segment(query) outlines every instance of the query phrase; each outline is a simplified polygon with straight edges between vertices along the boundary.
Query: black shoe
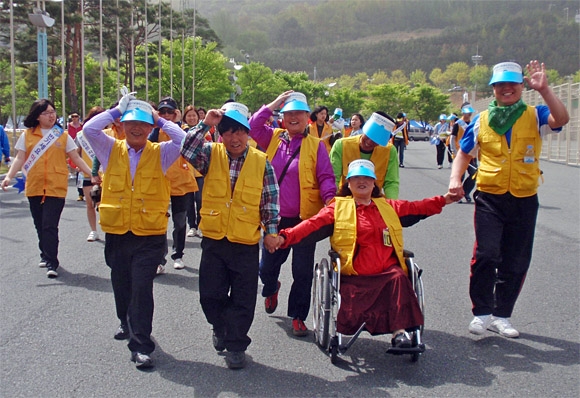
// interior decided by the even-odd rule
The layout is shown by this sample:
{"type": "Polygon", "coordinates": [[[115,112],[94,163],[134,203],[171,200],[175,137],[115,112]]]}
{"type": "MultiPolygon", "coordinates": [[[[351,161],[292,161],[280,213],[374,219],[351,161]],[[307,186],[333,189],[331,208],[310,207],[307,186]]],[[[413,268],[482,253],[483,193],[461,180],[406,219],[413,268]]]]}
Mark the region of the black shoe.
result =
{"type": "Polygon", "coordinates": [[[407,332],[403,332],[398,334],[392,338],[392,346],[395,348],[411,348],[412,346],[411,338],[407,332]]]}
{"type": "Polygon", "coordinates": [[[233,369],[241,369],[245,367],[245,352],[243,351],[231,351],[233,352],[228,352],[228,354],[225,359],[227,364],[228,368],[233,369]]]}
{"type": "Polygon", "coordinates": [[[119,340],[125,340],[129,338],[130,336],[129,329],[127,325],[125,324],[120,324],[120,325],[114,335],[114,339],[119,340]]]}
{"type": "Polygon", "coordinates": [[[402,163],[400,164],[399,165],[400,168],[404,168],[405,167],[402,163]]]}
{"type": "Polygon", "coordinates": [[[218,337],[216,334],[215,329],[213,332],[212,339],[213,345],[216,350],[216,351],[221,352],[225,350],[225,345],[223,337],[218,337]]]}
{"type": "Polygon", "coordinates": [[[153,367],[153,362],[149,355],[143,353],[137,352],[132,352],[131,355],[131,360],[133,363],[134,361],[137,368],[142,369],[153,367]]]}
{"type": "Polygon", "coordinates": [[[471,197],[467,195],[466,194],[465,199],[467,203],[471,203],[472,201],[471,197]]]}
{"type": "Polygon", "coordinates": [[[52,279],[58,277],[58,274],[55,267],[49,264],[47,266],[47,277],[52,279]]]}

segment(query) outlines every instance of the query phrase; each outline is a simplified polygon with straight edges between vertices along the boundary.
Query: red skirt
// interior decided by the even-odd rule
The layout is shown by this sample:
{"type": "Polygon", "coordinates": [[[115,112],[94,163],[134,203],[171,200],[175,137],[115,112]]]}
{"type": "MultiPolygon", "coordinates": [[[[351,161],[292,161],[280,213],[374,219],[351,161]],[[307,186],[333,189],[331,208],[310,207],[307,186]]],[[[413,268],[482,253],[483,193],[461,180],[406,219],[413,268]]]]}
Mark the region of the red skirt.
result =
{"type": "Polygon", "coordinates": [[[340,334],[353,335],[364,322],[366,322],[365,329],[373,335],[391,333],[396,330],[413,328],[424,324],[423,316],[409,278],[399,266],[393,266],[381,274],[360,276],[347,276],[341,275],[341,305],[337,319],[337,329],[340,334]]]}

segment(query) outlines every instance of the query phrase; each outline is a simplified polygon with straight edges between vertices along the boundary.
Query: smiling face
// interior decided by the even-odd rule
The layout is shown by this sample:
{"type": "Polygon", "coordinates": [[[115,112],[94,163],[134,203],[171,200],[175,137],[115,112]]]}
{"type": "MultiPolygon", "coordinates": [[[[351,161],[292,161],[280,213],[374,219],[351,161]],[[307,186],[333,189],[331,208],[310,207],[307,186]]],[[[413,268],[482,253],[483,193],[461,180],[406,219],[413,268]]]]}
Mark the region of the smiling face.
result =
{"type": "Polygon", "coordinates": [[[194,110],[190,110],[192,111],[187,112],[184,119],[188,126],[192,127],[197,125],[199,121],[199,118],[196,111],[194,110]]]}
{"type": "Polygon", "coordinates": [[[505,82],[497,82],[492,85],[495,98],[499,106],[508,106],[514,104],[521,99],[522,94],[524,87],[523,83],[505,82]]]}
{"type": "Polygon", "coordinates": [[[360,149],[365,152],[369,152],[379,145],[369,138],[368,138],[366,134],[361,135],[360,145],[360,149]]]}
{"type": "Polygon", "coordinates": [[[55,109],[50,105],[48,105],[46,109],[42,112],[39,115],[37,119],[42,130],[43,129],[49,129],[53,127],[55,125],[57,116],[55,109]]]}
{"type": "Polygon", "coordinates": [[[231,129],[221,134],[222,140],[228,152],[232,158],[237,158],[243,154],[247,147],[247,143],[249,138],[248,132],[242,129],[234,131],[231,129]]]}
{"type": "Polygon", "coordinates": [[[127,144],[136,151],[140,150],[146,145],[148,136],[150,133],[153,127],[152,125],[145,122],[137,121],[124,121],[123,125],[126,138],[127,144]]]}
{"type": "Polygon", "coordinates": [[[353,197],[357,202],[361,202],[366,203],[371,199],[373,189],[375,184],[375,180],[371,177],[363,176],[353,176],[348,179],[348,186],[352,193],[353,197]]]}
{"type": "Polygon", "coordinates": [[[286,111],[283,115],[284,124],[291,138],[296,135],[304,133],[305,130],[308,124],[309,117],[309,113],[305,111],[286,111]]]}

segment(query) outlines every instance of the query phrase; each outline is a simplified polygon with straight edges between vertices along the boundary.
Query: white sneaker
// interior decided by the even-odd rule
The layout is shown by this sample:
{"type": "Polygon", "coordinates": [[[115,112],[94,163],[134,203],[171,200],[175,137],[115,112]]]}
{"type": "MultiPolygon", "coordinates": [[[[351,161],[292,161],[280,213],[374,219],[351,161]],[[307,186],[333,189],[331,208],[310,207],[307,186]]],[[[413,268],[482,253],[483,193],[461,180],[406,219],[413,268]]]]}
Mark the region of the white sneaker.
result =
{"type": "Polygon", "coordinates": [[[38,265],[41,268],[46,268],[47,266],[47,261],[45,260],[41,260],[38,265]]]}
{"type": "Polygon", "coordinates": [[[100,240],[99,239],[99,237],[97,231],[91,231],[88,236],[87,239],[87,241],[91,242],[100,240]]]}
{"type": "Polygon", "coordinates": [[[481,315],[479,316],[475,316],[469,325],[468,329],[470,333],[477,335],[481,335],[485,333],[486,330],[489,326],[492,321],[491,315],[481,315]]]}
{"type": "Polygon", "coordinates": [[[197,229],[195,233],[195,236],[201,238],[203,237],[202,231],[199,229],[197,229]]]}
{"type": "Polygon", "coordinates": [[[190,228],[187,234],[187,237],[194,237],[197,231],[195,228],[190,228]]]}
{"type": "Polygon", "coordinates": [[[161,264],[159,264],[156,273],[157,275],[161,275],[166,273],[165,266],[161,264]]]}
{"type": "Polygon", "coordinates": [[[519,333],[512,325],[509,319],[510,318],[493,317],[492,322],[488,325],[487,330],[497,333],[505,337],[511,338],[515,338],[519,337],[519,333]]]}
{"type": "Polygon", "coordinates": [[[174,269],[181,269],[185,268],[185,266],[181,258],[179,258],[174,260],[174,269]]]}

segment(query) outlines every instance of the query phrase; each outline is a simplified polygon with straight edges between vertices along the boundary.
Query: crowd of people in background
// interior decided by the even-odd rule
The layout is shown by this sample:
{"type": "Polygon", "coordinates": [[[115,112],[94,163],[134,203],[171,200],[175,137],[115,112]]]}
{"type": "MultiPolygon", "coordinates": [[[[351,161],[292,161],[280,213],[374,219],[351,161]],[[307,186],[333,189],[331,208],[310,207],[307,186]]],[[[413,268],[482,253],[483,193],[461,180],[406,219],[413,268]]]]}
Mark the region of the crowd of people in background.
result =
{"type": "MultiPolygon", "coordinates": [[[[436,168],[443,168],[445,157],[452,168],[448,194],[421,202],[419,210],[399,198],[399,169],[404,167],[410,121],[402,110],[394,117],[377,109],[368,119],[354,112],[347,127],[340,107],[331,114],[324,104],[311,109],[305,94],[287,90],[251,114],[245,105],[228,99],[219,110],[187,105],[182,112],[174,99],[166,96],[157,104],[148,103],[125,91],[119,101],[106,110],[94,106],[81,124],[79,113],[72,113],[66,129],[58,124],[54,103],[42,98],[34,102],[24,123],[27,128],[15,145],[16,155],[12,160],[4,128],[0,128],[0,142],[5,163],[12,164],[0,187],[6,190],[20,169],[38,239],[40,263],[50,279],[58,277],[58,226],[67,193],[69,173],[77,174],[78,200],[86,201],[90,243],[99,239],[97,216],[105,238],[104,260],[109,267],[119,325],[113,338],[128,341],[132,361],[140,368],[152,367],[153,279],[166,271],[168,217],[173,219],[171,257],[175,271],[187,268],[184,259],[186,237],[202,239],[199,269],[200,304],[213,330],[211,338],[215,351],[227,350],[226,363],[230,369],[244,368],[259,279],[263,285],[264,310],[270,315],[276,311],[281,291],[289,290],[287,311],[293,336],[303,337],[309,334],[305,321],[309,315],[316,239],[293,245],[318,229],[316,222],[333,225],[331,244],[344,245],[345,232],[335,229],[358,219],[345,215],[354,205],[374,207],[366,216],[379,226],[390,258],[377,273],[400,263],[401,244],[393,252],[388,228],[400,226],[397,216],[418,213],[426,216],[440,212],[443,206],[461,199],[475,203],[475,244],[470,287],[474,318],[468,331],[481,335],[488,329],[509,338],[520,335],[509,320],[529,266],[538,204],[536,194],[542,135],[560,131],[569,119],[566,109],[547,84],[545,65],[533,60],[527,66],[528,77],[517,63],[508,62],[495,65],[491,82],[496,100],[479,116],[468,102],[461,105],[460,114],[441,114],[431,134],[431,142],[436,148],[436,168]],[[531,108],[521,101],[524,80],[544,98],[546,105],[531,108]],[[292,285],[287,289],[278,279],[291,252],[292,285]]],[[[408,343],[405,328],[423,324],[416,307],[410,304],[414,314],[408,322],[396,322],[381,333],[393,332],[392,346],[405,347],[408,343]]],[[[353,237],[348,244],[356,249],[364,243],[353,237]]],[[[365,264],[352,260],[359,272],[365,264]]]]}

